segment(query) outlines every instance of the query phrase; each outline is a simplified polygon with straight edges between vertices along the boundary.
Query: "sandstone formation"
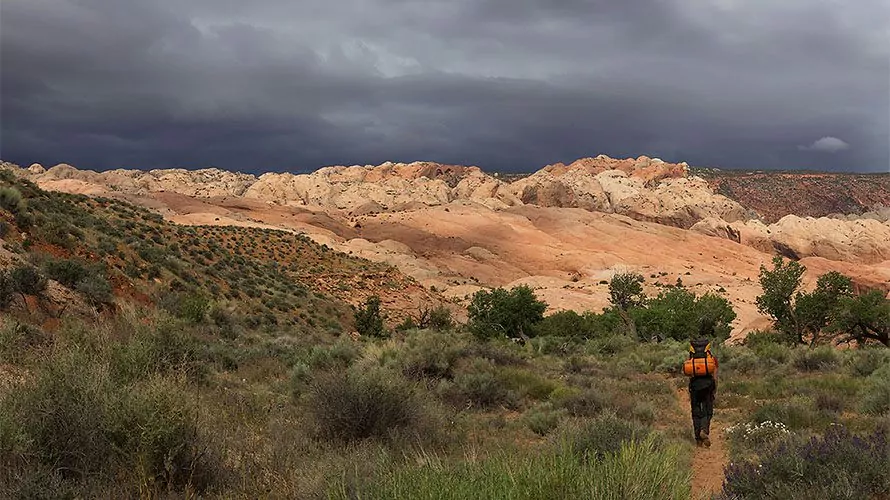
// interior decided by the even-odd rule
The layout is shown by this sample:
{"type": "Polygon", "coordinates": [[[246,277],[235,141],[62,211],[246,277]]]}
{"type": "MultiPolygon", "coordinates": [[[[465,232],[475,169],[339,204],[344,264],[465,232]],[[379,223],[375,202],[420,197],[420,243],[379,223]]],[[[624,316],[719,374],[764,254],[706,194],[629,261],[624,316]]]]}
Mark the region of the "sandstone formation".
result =
{"type": "Polygon", "coordinates": [[[27,169],[20,169],[10,164],[5,164],[1,167],[10,170],[48,189],[64,190],[65,185],[76,186],[76,191],[92,194],[116,192],[133,195],[147,195],[151,193],[168,191],[195,197],[240,196],[256,181],[256,177],[249,174],[235,173],[213,168],[197,170],[173,169],[165,169],[145,171],[120,169],[101,172],[82,170],[66,164],[60,164],[48,169],[38,164],[33,164],[27,169]]]}
{"type": "Polygon", "coordinates": [[[767,226],[758,221],[752,221],[728,223],[718,218],[707,218],[692,226],[691,230],[701,234],[732,240],[765,252],[775,252],[789,258],[797,260],[807,257],[820,257],[836,261],[871,264],[890,261],[890,223],[882,223],[874,219],[855,219],[798,217],[789,214],[774,224],[767,226]]]}
{"type": "Polygon", "coordinates": [[[825,218],[803,218],[789,214],[770,227],[771,239],[776,249],[790,258],[799,258],[809,256],[819,256],[832,260],[859,263],[876,263],[890,260],[890,225],[871,219],[864,219],[849,221],[825,218]]]}
{"type": "Polygon", "coordinates": [[[858,286],[886,289],[890,283],[890,232],[882,206],[856,217],[810,218],[786,217],[769,226],[758,220],[749,220],[746,208],[716,193],[701,179],[691,175],[686,164],[672,164],[644,157],[619,161],[603,156],[548,166],[512,183],[474,168],[423,162],[325,168],[310,174],[269,173],[258,177],[214,169],[94,172],[63,165],[47,169],[35,164],[26,169],[5,163],[0,166],[49,189],[92,195],[113,195],[150,208],[177,223],[258,226],[302,233],[335,249],[398,267],[404,273],[460,304],[482,287],[528,284],[554,309],[598,310],[609,303],[606,282],[615,271],[634,270],[646,276],[646,291],[652,295],[678,279],[698,293],[721,293],[731,300],[739,316],[734,325],[734,336],[765,325],[753,300],[759,292],[758,272],[777,252],[800,260],[810,269],[805,278],[808,288],[821,273],[836,269],[853,277],[858,286]]]}
{"type": "Polygon", "coordinates": [[[46,188],[94,195],[112,193],[140,196],[161,192],[171,192],[199,198],[238,196],[276,204],[319,207],[360,215],[444,205],[454,202],[468,202],[494,209],[503,209],[524,204],[548,207],[581,208],[585,210],[624,214],[636,219],[688,228],[703,218],[716,217],[731,221],[743,219],[745,211],[737,204],[712,192],[703,180],[690,176],[686,163],[673,164],[643,156],[635,159],[617,160],[601,155],[595,158],[583,158],[568,165],[560,164],[550,165],[530,176],[512,183],[505,182],[474,167],[441,164],[430,162],[396,163],[389,162],[376,166],[328,166],[310,174],[268,173],[260,176],[209,169],[190,171],[179,169],[142,171],[132,170],[114,170],[100,173],[61,164],[47,170],[36,164],[25,170],[16,168],[16,172],[46,188]]]}

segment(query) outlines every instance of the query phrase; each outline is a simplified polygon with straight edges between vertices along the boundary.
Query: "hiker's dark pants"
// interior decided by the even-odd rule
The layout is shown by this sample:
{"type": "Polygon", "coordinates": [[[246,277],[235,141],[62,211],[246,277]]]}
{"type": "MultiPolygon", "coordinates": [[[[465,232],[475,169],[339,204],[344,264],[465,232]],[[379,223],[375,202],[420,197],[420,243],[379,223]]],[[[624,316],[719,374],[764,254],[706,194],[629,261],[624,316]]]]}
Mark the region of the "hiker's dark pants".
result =
{"type": "Polygon", "coordinates": [[[690,395],[693,426],[696,440],[701,440],[700,435],[702,431],[710,435],[710,422],[713,416],[713,411],[715,395],[715,387],[712,380],[709,385],[703,381],[698,383],[690,383],[690,395]]]}

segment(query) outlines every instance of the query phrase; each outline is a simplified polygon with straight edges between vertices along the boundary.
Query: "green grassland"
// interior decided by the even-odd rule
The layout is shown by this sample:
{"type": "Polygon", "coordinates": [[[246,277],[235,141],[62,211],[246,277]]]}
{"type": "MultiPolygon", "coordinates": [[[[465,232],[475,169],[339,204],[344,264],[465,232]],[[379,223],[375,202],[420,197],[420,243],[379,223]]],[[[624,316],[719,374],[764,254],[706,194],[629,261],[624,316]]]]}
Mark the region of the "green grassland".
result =
{"type": "MultiPolygon", "coordinates": [[[[519,341],[491,333],[492,329],[440,320],[423,329],[411,324],[356,338],[347,334],[356,326],[353,308],[322,286],[330,276],[364,273],[367,283],[412,283],[390,268],[331,251],[295,234],[254,229],[175,226],[148,211],[115,201],[43,192],[27,183],[6,177],[0,190],[5,247],[11,251],[0,329],[0,498],[353,498],[656,499],[691,498],[694,449],[679,367],[686,355],[688,330],[664,319],[672,304],[690,304],[687,312],[729,319],[715,299],[686,301],[678,289],[625,317],[613,312],[533,318],[506,315],[499,325],[534,321],[519,341]],[[39,284],[48,277],[70,292],[80,307],[65,308],[58,292],[39,284]],[[661,323],[672,334],[660,342],[640,341],[661,323]],[[623,321],[635,320],[649,329],[634,337],[623,321]]],[[[769,333],[753,336],[747,346],[718,346],[721,367],[716,424],[727,428],[730,454],[724,498],[882,498],[889,494],[890,350],[880,346],[846,350],[790,345],[769,333]]]]}

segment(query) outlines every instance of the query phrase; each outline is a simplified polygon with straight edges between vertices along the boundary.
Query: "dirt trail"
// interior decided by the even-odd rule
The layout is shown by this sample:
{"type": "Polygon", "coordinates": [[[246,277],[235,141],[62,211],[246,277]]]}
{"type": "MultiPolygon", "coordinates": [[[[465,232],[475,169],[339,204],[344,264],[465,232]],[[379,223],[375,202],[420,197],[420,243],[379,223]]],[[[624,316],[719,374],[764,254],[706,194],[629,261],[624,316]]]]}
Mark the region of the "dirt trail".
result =
{"type": "MultiPolygon", "coordinates": [[[[723,432],[719,417],[716,413],[711,422],[710,435],[711,444],[710,448],[705,447],[695,448],[692,464],[692,500],[708,499],[721,491],[724,478],[724,469],[728,462],[728,457],[723,432]]],[[[684,415],[690,416],[690,403],[688,391],[682,387],[678,392],[679,402],[684,415]]],[[[692,426],[691,417],[687,417],[690,434],[692,433],[692,426]]]]}

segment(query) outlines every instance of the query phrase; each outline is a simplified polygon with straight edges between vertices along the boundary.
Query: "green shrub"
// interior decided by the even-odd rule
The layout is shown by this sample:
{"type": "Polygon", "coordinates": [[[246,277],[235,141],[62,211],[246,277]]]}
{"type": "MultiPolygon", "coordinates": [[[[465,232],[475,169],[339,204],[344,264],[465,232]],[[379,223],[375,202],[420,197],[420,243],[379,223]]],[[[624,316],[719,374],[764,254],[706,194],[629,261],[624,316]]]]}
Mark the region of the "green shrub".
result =
{"type": "Polygon", "coordinates": [[[64,353],[48,361],[37,374],[33,385],[22,389],[14,399],[8,398],[1,406],[10,412],[26,434],[30,450],[37,462],[64,471],[64,477],[79,479],[87,475],[105,472],[114,454],[113,442],[106,431],[108,427],[107,407],[114,402],[109,401],[112,392],[107,375],[100,366],[90,363],[86,355],[81,353],[64,353]]]}
{"type": "Polygon", "coordinates": [[[792,442],[786,445],[762,450],[757,461],[744,461],[730,465],[727,469],[723,492],[724,498],[742,498],[755,500],[780,498],[792,500],[818,498],[885,498],[890,492],[890,470],[886,466],[890,450],[890,441],[885,433],[880,430],[870,435],[856,436],[840,426],[833,426],[822,436],[814,437],[808,441],[792,442]]]}
{"type": "Polygon", "coordinates": [[[865,413],[872,414],[881,414],[890,412],[890,365],[885,365],[871,374],[868,378],[861,394],[861,408],[865,413]]]}
{"type": "Polygon", "coordinates": [[[633,308],[642,306],[645,302],[646,298],[642,286],[644,279],[642,275],[630,272],[623,272],[614,274],[609,282],[610,302],[614,308],[626,311],[633,308]]]}
{"type": "Polygon", "coordinates": [[[852,373],[858,376],[867,377],[880,368],[890,364],[890,350],[881,346],[876,348],[864,348],[848,351],[847,363],[852,373]]]}
{"type": "Polygon", "coordinates": [[[538,300],[531,288],[523,285],[507,290],[499,288],[490,291],[482,290],[475,293],[468,308],[470,330],[480,339],[486,339],[500,337],[508,337],[515,338],[534,335],[534,328],[543,318],[543,314],[547,306],[545,302],[538,300]]]}
{"type": "Polygon", "coordinates": [[[20,191],[13,187],[2,187],[0,190],[0,207],[13,213],[18,213],[24,210],[25,207],[23,197],[20,191]]]}
{"type": "Polygon", "coordinates": [[[589,341],[587,345],[587,351],[593,354],[609,356],[615,356],[636,348],[638,344],[636,340],[626,336],[620,335],[612,335],[589,341]]]}
{"type": "Polygon", "coordinates": [[[454,366],[465,350],[462,346],[454,344],[453,339],[445,336],[422,333],[418,333],[406,339],[407,345],[405,351],[401,356],[400,362],[403,375],[412,380],[452,378],[454,366]]]}
{"type": "Polygon", "coordinates": [[[682,286],[672,287],[662,290],[658,296],[647,301],[644,307],[634,307],[631,311],[640,338],[647,339],[657,335],[676,340],[683,341],[699,337],[699,323],[705,321],[714,326],[714,340],[721,341],[729,337],[732,322],[736,317],[731,304],[725,298],[709,293],[699,297],[682,286]]]}
{"type": "Polygon", "coordinates": [[[181,298],[179,306],[176,316],[192,324],[197,324],[203,322],[210,307],[210,302],[208,298],[200,294],[188,294],[181,298]]]}
{"type": "Polygon", "coordinates": [[[720,359],[720,366],[721,370],[728,370],[742,374],[749,374],[771,368],[776,365],[771,360],[758,357],[755,353],[746,348],[735,348],[727,351],[720,359]]]}
{"type": "Polygon", "coordinates": [[[11,269],[10,276],[14,289],[19,293],[26,295],[40,295],[45,291],[47,284],[46,279],[36,268],[26,265],[20,265],[11,269]]]}
{"type": "Polygon", "coordinates": [[[597,390],[593,389],[561,388],[557,388],[551,395],[551,400],[557,407],[565,409],[569,414],[575,417],[593,417],[600,414],[608,405],[608,398],[597,390]]]}
{"type": "Polygon", "coordinates": [[[548,404],[534,407],[522,416],[527,426],[536,434],[540,436],[546,436],[558,426],[566,411],[555,410],[548,404]]]}
{"type": "Polygon", "coordinates": [[[9,272],[6,270],[0,270],[0,309],[5,309],[9,307],[15,299],[15,295],[17,292],[16,287],[9,272]]]}
{"type": "Polygon", "coordinates": [[[75,286],[76,291],[82,295],[92,306],[97,307],[111,303],[114,297],[112,288],[108,281],[104,276],[97,274],[91,274],[79,280],[75,286]]]}
{"type": "Polygon", "coordinates": [[[148,379],[153,375],[174,372],[184,373],[194,380],[204,376],[204,369],[200,359],[199,346],[195,338],[176,323],[163,321],[155,325],[136,328],[132,335],[125,341],[111,346],[110,361],[111,373],[115,379],[127,383],[148,379]]]}
{"type": "Polygon", "coordinates": [[[429,328],[430,328],[436,331],[444,331],[453,328],[454,324],[451,310],[443,305],[440,305],[430,311],[429,316],[429,328]]]}
{"type": "Polygon", "coordinates": [[[564,438],[568,444],[570,450],[573,454],[586,460],[595,461],[603,459],[607,456],[620,450],[623,444],[629,441],[639,441],[645,439],[649,434],[649,430],[641,424],[619,418],[614,412],[605,412],[600,415],[576,428],[568,431],[564,438]]]}
{"type": "Polygon", "coordinates": [[[769,361],[775,364],[782,365],[789,361],[793,352],[791,348],[787,345],[772,343],[764,343],[751,346],[750,348],[755,354],[757,356],[765,361],[769,361]]]}
{"type": "Polygon", "coordinates": [[[840,356],[836,350],[829,346],[822,346],[814,349],[795,349],[793,356],[793,363],[798,370],[805,371],[817,371],[831,369],[840,363],[840,356]]]}
{"type": "Polygon", "coordinates": [[[203,492],[218,479],[218,459],[205,444],[200,434],[195,412],[188,406],[188,396],[173,382],[159,377],[122,394],[113,411],[110,433],[117,449],[126,453],[126,460],[133,468],[139,483],[162,485],[166,488],[172,486],[179,491],[190,488],[203,492]]]}
{"type": "Polygon", "coordinates": [[[210,300],[202,294],[193,292],[189,293],[183,292],[165,294],[159,301],[159,306],[175,317],[186,321],[191,324],[198,324],[203,322],[211,307],[210,300]]]}
{"type": "Polygon", "coordinates": [[[88,270],[84,264],[76,260],[64,259],[49,259],[43,265],[43,270],[47,277],[54,280],[67,287],[73,289],[75,285],[89,274],[88,270]]]}
{"type": "Polygon", "coordinates": [[[816,395],[814,400],[814,404],[817,410],[824,412],[832,416],[840,415],[844,411],[846,404],[843,398],[841,398],[833,394],[821,392],[816,395]]]}
{"type": "Polygon", "coordinates": [[[538,400],[542,400],[547,399],[552,392],[560,385],[556,382],[545,378],[529,370],[511,367],[506,367],[499,370],[498,376],[504,383],[508,390],[512,391],[522,396],[538,400]]]}
{"type": "Polygon", "coordinates": [[[324,439],[346,442],[352,442],[371,438],[386,439],[394,432],[408,430],[418,425],[421,416],[418,402],[410,386],[381,372],[359,372],[351,371],[344,373],[329,373],[318,377],[311,383],[308,394],[307,411],[318,436],[324,439]]]}
{"type": "Polygon", "coordinates": [[[304,361],[310,368],[326,370],[346,368],[361,355],[359,349],[351,342],[347,340],[342,340],[329,346],[313,346],[306,356],[304,361]]]}
{"type": "Polygon", "coordinates": [[[291,368],[289,384],[290,382],[291,395],[295,398],[299,398],[308,388],[311,381],[312,373],[311,369],[306,363],[297,363],[291,368]]]}
{"type": "Polygon", "coordinates": [[[638,401],[633,406],[631,413],[633,419],[643,424],[650,425],[654,423],[657,416],[655,408],[651,402],[645,401],[638,401]]]}
{"type": "Polygon", "coordinates": [[[788,337],[774,330],[755,330],[747,334],[744,340],[744,345],[750,348],[755,349],[759,346],[767,344],[777,344],[788,345],[788,337]]]}
{"type": "Polygon", "coordinates": [[[385,336],[385,332],[383,320],[380,309],[381,302],[379,297],[375,295],[367,298],[363,306],[355,310],[354,315],[355,327],[360,335],[372,337],[381,337],[385,336]]]}
{"type": "Polygon", "coordinates": [[[464,400],[469,401],[472,405],[483,408],[489,408],[500,405],[511,407],[515,405],[519,396],[515,392],[510,390],[502,378],[497,376],[492,365],[485,362],[476,362],[469,373],[461,373],[455,377],[454,382],[464,400]]]}
{"type": "Polygon", "coordinates": [[[560,311],[545,317],[535,326],[535,335],[541,337],[548,337],[591,338],[597,336],[601,333],[596,329],[596,325],[592,314],[580,315],[574,311],[569,310],[567,311],[560,311]]]}
{"type": "Polygon", "coordinates": [[[766,403],[756,410],[752,416],[751,421],[756,423],[769,421],[782,423],[792,430],[804,429],[813,427],[819,424],[822,418],[814,409],[811,401],[803,398],[796,397],[786,401],[772,401],[766,403]]]}
{"type": "Polygon", "coordinates": [[[53,245],[66,249],[72,249],[82,235],[80,230],[64,220],[58,220],[52,219],[37,226],[36,233],[37,237],[47,243],[53,245]]]}
{"type": "Polygon", "coordinates": [[[10,320],[0,323],[0,360],[9,361],[15,361],[19,360],[25,356],[29,348],[47,343],[53,338],[37,327],[28,324],[10,320]]]}
{"type": "MultiPolygon", "coordinates": [[[[187,407],[186,398],[177,384],[159,379],[148,383],[131,386],[114,384],[107,370],[94,353],[66,347],[37,368],[34,382],[21,388],[18,393],[0,404],[0,460],[9,464],[7,453],[17,452],[25,460],[13,462],[21,477],[38,476],[56,484],[49,487],[52,492],[67,488],[84,490],[89,483],[117,483],[130,476],[130,494],[126,494],[128,483],[119,484],[117,493],[124,496],[135,494],[135,485],[140,485],[144,491],[182,490],[204,491],[213,481],[218,468],[215,455],[201,443],[193,413],[187,407]],[[47,467],[56,472],[44,476],[47,467]]],[[[34,489],[36,485],[24,480],[17,488],[20,494],[34,489]]]]}

